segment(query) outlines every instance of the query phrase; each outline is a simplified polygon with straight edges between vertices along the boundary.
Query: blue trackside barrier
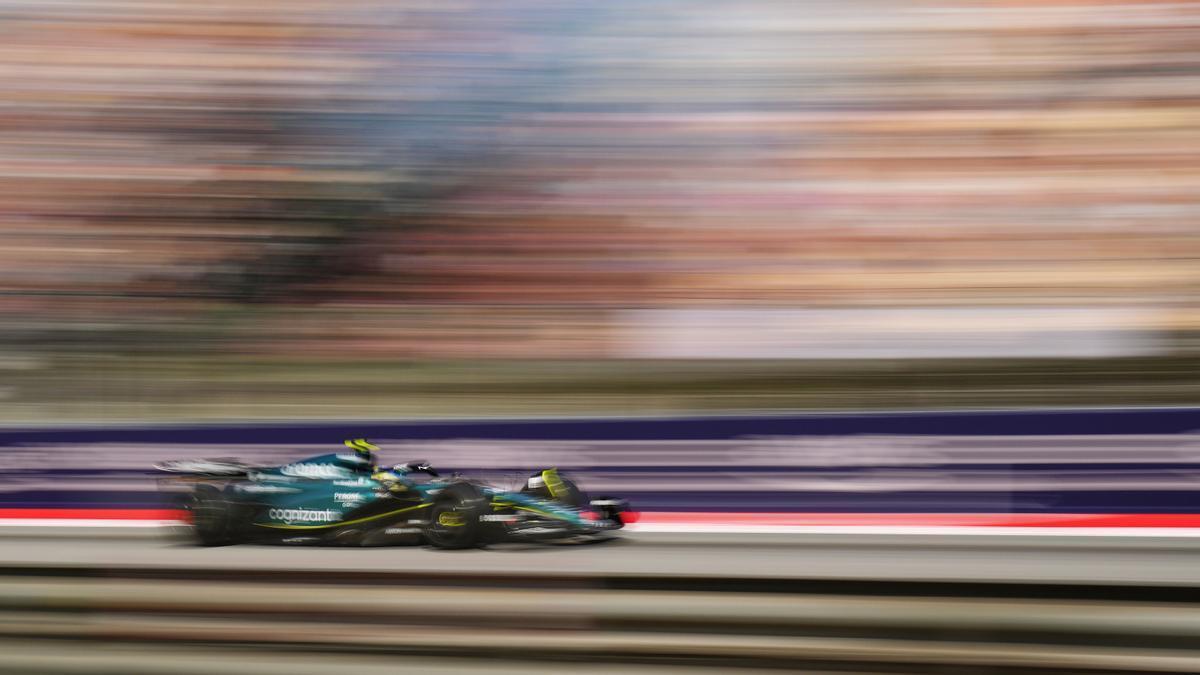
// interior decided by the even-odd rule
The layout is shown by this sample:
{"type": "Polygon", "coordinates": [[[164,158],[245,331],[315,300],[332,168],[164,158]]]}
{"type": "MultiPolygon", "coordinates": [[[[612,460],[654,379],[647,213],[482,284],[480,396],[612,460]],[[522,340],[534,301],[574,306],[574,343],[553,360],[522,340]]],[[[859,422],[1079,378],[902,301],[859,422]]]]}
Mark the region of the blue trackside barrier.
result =
{"type": "Polygon", "coordinates": [[[1200,513],[1200,407],[962,412],[899,412],[655,418],[300,422],[0,429],[0,508],[123,507],[158,505],[160,499],[148,470],[154,461],[187,457],[237,457],[270,466],[340,447],[343,439],[367,437],[383,445],[385,463],[426,457],[440,468],[506,481],[536,467],[557,466],[571,472],[589,491],[627,496],[641,509],[660,511],[773,511],[849,513],[1200,513]]]}
{"type": "Polygon", "coordinates": [[[0,446],[34,443],[123,443],[284,444],[338,443],[349,437],[428,439],[473,438],[560,440],[697,440],[728,439],[749,436],[817,436],[877,434],[975,436],[1131,434],[1176,434],[1200,431],[1200,407],[1170,408],[1066,409],[946,412],[942,411],[643,418],[586,418],[388,422],[380,421],[247,423],[143,426],[104,426],[61,428],[0,428],[0,446]]]}

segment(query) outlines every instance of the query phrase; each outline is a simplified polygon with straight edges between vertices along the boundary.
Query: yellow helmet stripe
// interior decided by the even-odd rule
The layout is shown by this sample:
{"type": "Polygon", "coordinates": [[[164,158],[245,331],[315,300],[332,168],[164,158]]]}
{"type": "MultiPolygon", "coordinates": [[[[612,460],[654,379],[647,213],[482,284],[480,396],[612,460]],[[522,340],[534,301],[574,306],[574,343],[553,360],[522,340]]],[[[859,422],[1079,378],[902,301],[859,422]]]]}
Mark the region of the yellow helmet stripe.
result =
{"type": "Polygon", "coordinates": [[[344,444],[358,452],[368,452],[379,451],[378,447],[368,442],[364,439],[353,439],[344,441],[344,444]]]}

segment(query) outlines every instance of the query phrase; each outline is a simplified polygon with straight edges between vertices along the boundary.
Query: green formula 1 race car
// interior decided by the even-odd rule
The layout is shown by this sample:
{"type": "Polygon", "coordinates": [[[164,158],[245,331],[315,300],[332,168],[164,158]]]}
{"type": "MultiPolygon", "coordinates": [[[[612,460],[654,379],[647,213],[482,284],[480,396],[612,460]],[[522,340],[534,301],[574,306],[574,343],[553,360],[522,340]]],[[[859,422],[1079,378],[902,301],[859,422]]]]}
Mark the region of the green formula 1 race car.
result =
{"type": "Polygon", "coordinates": [[[444,480],[426,461],[413,461],[382,470],[374,465],[374,446],[359,438],[346,443],[348,451],[315,456],[282,466],[259,467],[232,460],[183,460],[159,463],[154,468],[167,473],[163,484],[187,487],[181,494],[191,518],[190,533],[198,544],[212,546],[247,542],[303,544],[340,544],[369,546],[426,543],[436,548],[460,549],[507,541],[535,541],[603,538],[633,518],[625,501],[611,498],[587,499],[577,486],[553,468],[532,473],[518,489],[506,490],[457,476],[444,480]]]}

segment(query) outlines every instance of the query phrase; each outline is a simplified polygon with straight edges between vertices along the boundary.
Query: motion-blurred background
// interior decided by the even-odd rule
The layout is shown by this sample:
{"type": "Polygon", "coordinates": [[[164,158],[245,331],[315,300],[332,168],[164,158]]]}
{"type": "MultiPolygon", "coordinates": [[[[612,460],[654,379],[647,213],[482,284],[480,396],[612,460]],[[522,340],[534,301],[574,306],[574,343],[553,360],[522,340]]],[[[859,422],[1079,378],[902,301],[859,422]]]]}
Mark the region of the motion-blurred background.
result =
{"type": "Polygon", "coordinates": [[[1200,97],[1200,1],[1112,0],[0,0],[0,674],[247,675],[490,673],[874,672],[954,674],[1200,672],[1200,97]],[[387,464],[425,456],[440,470],[523,481],[532,468],[559,466],[588,490],[630,499],[642,519],[609,544],[450,552],[408,548],[189,547],[162,539],[158,526],[188,518],[148,476],[155,460],[233,456],[270,466],[337,450],[345,437],[377,441],[387,464]]]}
{"type": "Polygon", "coordinates": [[[1188,403],[1200,392],[1200,227],[1200,5],[1191,2],[978,0],[933,2],[436,0],[3,0],[0,17],[0,420],[25,421],[676,412],[697,410],[1188,403]]]}

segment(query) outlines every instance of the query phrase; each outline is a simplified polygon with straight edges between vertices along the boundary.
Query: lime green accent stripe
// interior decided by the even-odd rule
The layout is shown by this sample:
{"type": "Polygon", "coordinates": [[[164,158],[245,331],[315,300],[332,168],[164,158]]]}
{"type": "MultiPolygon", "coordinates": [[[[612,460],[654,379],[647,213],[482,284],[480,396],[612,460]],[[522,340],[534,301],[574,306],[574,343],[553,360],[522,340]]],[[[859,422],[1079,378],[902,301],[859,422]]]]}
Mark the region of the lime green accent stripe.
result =
{"type": "Polygon", "coordinates": [[[558,487],[562,487],[562,484],[558,477],[557,470],[553,468],[542,471],[542,477],[545,485],[550,493],[551,497],[558,498],[558,487]]]}
{"type": "Polygon", "coordinates": [[[510,502],[500,502],[494,501],[490,504],[494,508],[511,508],[519,510],[524,510],[546,516],[551,518],[570,522],[570,518],[532,507],[516,505],[510,502]]]}
{"type": "Polygon", "coordinates": [[[321,529],[361,523],[382,518],[393,515],[431,506],[431,504],[427,503],[381,514],[348,521],[340,521],[335,523],[318,525],[285,525],[256,523],[257,526],[279,529],[321,529]]]}
{"type": "Polygon", "coordinates": [[[530,507],[522,506],[514,506],[515,509],[528,511],[560,520],[571,521],[567,517],[558,515],[550,512],[530,507]]]}

